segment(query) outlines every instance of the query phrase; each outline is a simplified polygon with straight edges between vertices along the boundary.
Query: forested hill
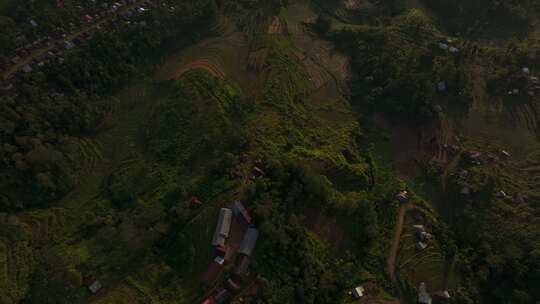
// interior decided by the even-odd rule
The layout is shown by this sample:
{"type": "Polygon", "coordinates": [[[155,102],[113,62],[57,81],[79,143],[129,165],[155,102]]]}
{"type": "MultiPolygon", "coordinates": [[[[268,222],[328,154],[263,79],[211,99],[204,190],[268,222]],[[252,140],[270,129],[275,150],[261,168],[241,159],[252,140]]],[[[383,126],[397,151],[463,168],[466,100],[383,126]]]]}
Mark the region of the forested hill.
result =
{"type": "Polygon", "coordinates": [[[80,173],[76,171],[82,152],[75,138],[92,135],[114,110],[114,103],[110,94],[127,83],[141,77],[168,52],[190,44],[207,35],[214,23],[215,5],[210,1],[163,1],[158,4],[150,1],[135,1],[113,10],[107,1],[74,3],[70,1],[30,2],[7,1],[1,21],[6,25],[2,29],[2,46],[1,55],[3,71],[0,119],[1,131],[0,210],[13,211],[45,206],[50,202],[59,199],[77,185],[80,173]],[[43,53],[27,64],[33,71],[25,72],[23,66],[13,74],[7,74],[14,64],[12,57],[21,61],[36,53],[43,53]],[[86,22],[83,16],[97,16],[91,22],[86,22]],[[199,29],[193,32],[192,27],[199,29]]]}
{"type": "Polygon", "coordinates": [[[480,37],[507,38],[514,36],[525,36],[528,31],[532,30],[536,27],[540,10],[540,4],[535,0],[515,1],[510,0],[502,1],[485,0],[471,1],[464,1],[460,0],[452,1],[422,0],[426,6],[433,10],[440,19],[440,23],[451,32],[480,37]]]}

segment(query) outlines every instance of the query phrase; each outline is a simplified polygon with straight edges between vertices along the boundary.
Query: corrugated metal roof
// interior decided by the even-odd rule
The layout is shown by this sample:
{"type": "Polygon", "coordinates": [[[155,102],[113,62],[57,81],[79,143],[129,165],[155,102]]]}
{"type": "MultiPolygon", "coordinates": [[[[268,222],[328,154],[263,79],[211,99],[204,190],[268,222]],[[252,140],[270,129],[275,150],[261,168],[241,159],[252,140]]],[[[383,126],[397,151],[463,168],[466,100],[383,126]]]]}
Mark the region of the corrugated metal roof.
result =
{"type": "Polygon", "coordinates": [[[223,207],[220,211],[218,219],[212,242],[212,245],[216,246],[221,245],[221,246],[225,245],[225,239],[229,236],[232,218],[232,214],[231,210],[223,207]]]}
{"type": "Polygon", "coordinates": [[[226,208],[222,208],[220,211],[219,217],[218,219],[218,223],[216,227],[216,233],[225,237],[228,237],[230,232],[231,223],[232,217],[232,213],[230,209],[226,208]]]}
{"type": "Polygon", "coordinates": [[[254,228],[249,228],[245,234],[243,238],[242,242],[238,251],[238,253],[244,254],[250,257],[255,247],[257,239],[258,239],[258,230],[254,228]]]}
{"type": "Polygon", "coordinates": [[[233,204],[232,209],[232,210],[236,217],[237,216],[241,216],[248,224],[251,223],[251,217],[249,214],[249,213],[242,203],[239,201],[237,201],[233,204]]]}

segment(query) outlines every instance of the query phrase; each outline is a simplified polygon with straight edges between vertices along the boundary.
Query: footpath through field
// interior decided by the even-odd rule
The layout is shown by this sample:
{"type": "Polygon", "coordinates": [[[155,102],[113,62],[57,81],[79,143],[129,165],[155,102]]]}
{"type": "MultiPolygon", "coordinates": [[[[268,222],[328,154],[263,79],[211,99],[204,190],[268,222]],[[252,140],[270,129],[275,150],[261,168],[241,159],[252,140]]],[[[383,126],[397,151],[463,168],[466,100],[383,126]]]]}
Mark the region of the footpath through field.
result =
{"type": "Polygon", "coordinates": [[[416,208],[415,205],[409,204],[404,204],[400,206],[394,231],[394,235],[391,244],[390,249],[387,260],[387,273],[391,281],[398,289],[399,293],[400,303],[404,303],[401,288],[397,282],[395,273],[396,269],[396,259],[403,230],[403,226],[405,221],[405,216],[408,211],[416,208]]]}

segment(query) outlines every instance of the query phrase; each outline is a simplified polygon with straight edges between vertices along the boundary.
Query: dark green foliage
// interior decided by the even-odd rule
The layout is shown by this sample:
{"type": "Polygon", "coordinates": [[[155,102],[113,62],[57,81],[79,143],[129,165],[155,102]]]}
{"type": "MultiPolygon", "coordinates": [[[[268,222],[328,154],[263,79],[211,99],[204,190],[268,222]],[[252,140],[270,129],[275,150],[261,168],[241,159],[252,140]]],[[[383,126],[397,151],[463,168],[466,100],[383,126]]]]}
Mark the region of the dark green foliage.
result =
{"type": "Polygon", "coordinates": [[[204,155],[208,158],[213,158],[223,151],[224,147],[235,142],[235,131],[233,123],[235,119],[239,119],[237,110],[241,101],[239,96],[235,89],[210,75],[205,72],[194,71],[187,73],[175,83],[173,89],[177,93],[156,109],[156,115],[153,123],[154,127],[150,133],[151,150],[162,159],[170,161],[177,165],[195,164],[205,162],[204,155]]]}
{"type": "Polygon", "coordinates": [[[313,202],[323,203],[330,190],[328,184],[311,171],[292,162],[284,165],[275,164],[271,170],[273,179],[263,182],[258,182],[254,196],[255,201],[254,214],[261,231],[261,241],[257,248],[259,265],[257,269],[264,279],[264,288],[263,297],[270,303],[328,303],[334,301],[340,302],[344,295],[342,291],[350,285],[354,268],[353,264],[334,259],[329,256],[326,246],[313,234],[302,225],[296,213],[305,208],[323,207],[309,204],[313,202]]]}
{"type": "Polygon", "coordinates": [[[313,25],[313,30],[318,33],[322,35],[326,34],[329,31],[331,27],[331,20],[328,18],[323,16],[319,16],[313,25]]]}
{"type": "Polygon", "coordinates": [[[331,34],[332,39],[344,50],[351,55],[354,75],[350,82],[350,86],[358,106],[385,113],[397,118],[421,122],[433,115],[430,108],[432,103],[436,98],[436,86],[441,81],[445,81],[449,92],[457,101],[468,106],[470,101],[465,93],[465,72],[460,68],[459,57],[454,58],[440,51],[436,44],[442,37],[428,17],[418,10],[412,10],[405,15],[397,17],[390,26],[369,28],[356,30],[344,30],[331,34]]]}
{"type": "MultiPolygon", "coordinates": [[[[214,17],[214,4],[210,1],[181,1],[180,8],[171,13],[167,8],[156,9],[140,18],[149,24],[148,28],[136,27],[125,28],[121,31],[100,31],[84,44],[65,54],[65,63],[48,65],[41,71],[22,76],[23,84],[16,99],[2,97],[0,116],[0,160],[0,191],[7,194],[0,199],[0,210],[15,210],[30,207],[45,206],[48,202],[60,198],[76,184],[75,153],[66,148],[72,137],[93,132],[111,105],[106,96],[159,60],[159,56],[172,47],[181,47],[194,41],[203,35],[214,17]],[[195,33],[186,28],[193,26],[202,29],[195,33]],[[171,44],[171,39],[177,43],[171,44]]],[[[28,10],[38,12],[42,9],[38,3],[21,3],[13,14],[18,22],[27,22],[28,10]]],[[[38,20],[44,24],[55,24],[50,20],[38,20]]],[[[66,16],[52,14],[63,22],[66,16]]],[[[73,14],[70,7],[66,7],[65,13],[73,14]]]]}
{"type": "Polygon", "coordinates": [[[287,110],[295,106],[295,103],[300,102],[312,91],[312,84],[309,80],[309,76],[294,54],[295,48],[288,39],[282,37],[270,36],[266,36],[266,41],[261,45],[268,47],[268,53],[265,65],[267,69],[263,90],[264,101],[283,110],[287,110]]]}
{"type": "Polygon", "coordinates": [[[38,264],[31,280],[30,291],[28,298],[32,303],[57,304],[58,303],[71,303],[81,299],[81,294],[77,292],[82,285],[82,276],[77,270],[73,268],[71,258],[64,248],[56,247],[46,251],[41,257],[42,260],[38,264]]]}
{"type": "Polygon", "coordinates": [[[524,1],[506,0],[501,1],[485,0],[472,1],[460,0],[422,0],[440,16],[443,22],[451,31],[469,34],[481,34],[486,30],[501,31],[495,35],[504,35],[507,31],[509,34],[516,33],[524,33],[540,9],[536,1],[532,1],[528,0],[524,1]]]}
{"type": "MultiPolygon", "coordinates": [[[[470,172],[466,179],[456,177],[450,180],[451,192],[458,193],[463,186],[471,187],[473,195],[467,200],[457,193],[452,201],[456,204],[455,224],[452,228],[455,232],[454,237],[459,250],[458,260],[461,269],[468,279],[465,285],[467,292],[462,292],[463,303],[469,303],[467,297],[487,303],[495,302],[528,303],[539,296],[535,287],[540,278],[540,262],[539,255],[540,227],[537,220],[535,207],[519,199],[527,195],[536,196],[536,186],[528,184],[528,179],[521,170],[530,166],[534,167],[537,161],[530,160],[520,163],[521,168],[517,171],[513,168],[505,166],[494,168],[479,166],[466,169],[470,172]],[[497,194],[502,189],[516,197],[502,198],[497,194]]],[[[449,246],[447,253],[455,252],[454,246],[449,246]]],[[[468,167],[465,162],[461,166],[468,167]]]]}
{"type": "Polygon", "coordinates": [[[157,178],[152,176],[151,168],[150,168],[144,164],[137,163],[125,169],[119,168],[113,172],[105,182],[104,186],[107,190],[112,203],[117,207],[121,209],[124,209],[135,206],[139,194],[145,193],[160,186],[160,182],[157,178]]]}

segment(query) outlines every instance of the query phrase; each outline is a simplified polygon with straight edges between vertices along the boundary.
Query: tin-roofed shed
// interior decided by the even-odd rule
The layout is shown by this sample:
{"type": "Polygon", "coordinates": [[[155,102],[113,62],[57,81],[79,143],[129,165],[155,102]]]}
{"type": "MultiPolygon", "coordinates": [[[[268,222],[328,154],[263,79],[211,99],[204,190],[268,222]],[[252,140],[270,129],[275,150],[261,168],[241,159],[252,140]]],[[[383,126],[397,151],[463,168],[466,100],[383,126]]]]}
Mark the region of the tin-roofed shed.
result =
{"type": "Polygon", "coordinates": [[[232,211],[226,208],[222,208],[220,211],[214,235],[212,242],[212,245],[217,246],[222,246],[225,244],[225,240],[229,235],[231,226],[232,216],[232,211]]]}
{"type": "Polygon", "coordinates": [[[247,256],[251,256],[255,247],[258,237],[259,234],[257,229],[253,228],[249,228],[246,232],[243,239],[239,249],[237,253],[243,254],[247,256]]]}
{"type": "Polygon", "coordinates": [[[230,209],[226,208],[222,208],[220,211],[219,217],[218,219],[218,223],[216,227],[216,233],[225,237],[229,236],[232,218],[232,212],[230,209]]]}

